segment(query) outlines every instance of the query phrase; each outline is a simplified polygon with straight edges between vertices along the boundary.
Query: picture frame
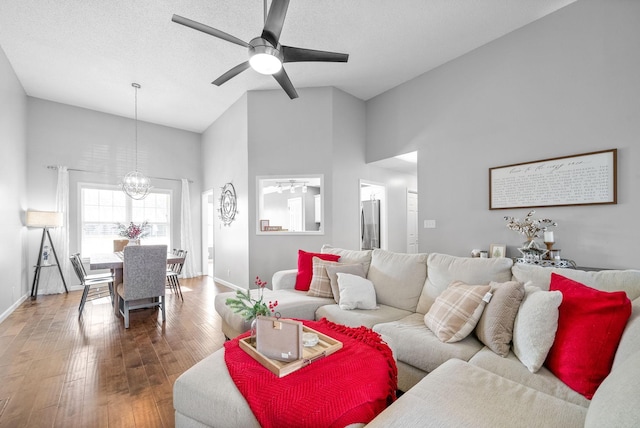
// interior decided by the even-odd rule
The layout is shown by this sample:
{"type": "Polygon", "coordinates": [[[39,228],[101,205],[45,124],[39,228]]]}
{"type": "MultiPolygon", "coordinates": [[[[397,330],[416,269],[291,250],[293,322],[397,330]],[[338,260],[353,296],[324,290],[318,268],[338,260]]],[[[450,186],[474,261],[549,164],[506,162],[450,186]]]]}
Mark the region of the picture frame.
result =
{"type": "Polygon", "coordinates": [[[530,208],[585,205],[617,204],[617,148],[600,151],[501,166],[489,169],[489,210],[518,208],[530,208]]]}
{"type": "Polygon", "coordinates": [[[489,257],[492,258],[502,258],[506,257],[506,245],[504,244],[491,244],[490,246],[489,257]]]}
{"type": "Polygon", "coordinates": [[[269,220],[264,219],[266,220],[260,220],[260,231],[266,231],[269,226],[269,220]]]}

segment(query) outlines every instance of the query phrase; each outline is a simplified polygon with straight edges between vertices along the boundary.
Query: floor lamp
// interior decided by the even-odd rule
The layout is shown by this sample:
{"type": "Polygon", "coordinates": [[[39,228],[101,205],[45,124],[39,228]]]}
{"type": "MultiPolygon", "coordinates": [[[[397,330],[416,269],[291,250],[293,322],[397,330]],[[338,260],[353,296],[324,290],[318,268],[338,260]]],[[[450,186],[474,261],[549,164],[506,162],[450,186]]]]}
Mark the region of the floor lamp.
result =
{"type": "Polygon", "coordinates": [[[57,266],[61,278],[66,292],[68,293],[67,286],[64,277],[55,249],[54,245],[49,232],[49,228],[62,226],[63,218],[61,212],[48,212],[28,211],[26,215],[26,223],[27,227],[42,228],[42,236],[36,265],[34,267],[35,269],[31,292],[31,298],[34,299],[37,297],[41,268],[57,266]],[[55,259],[55,264],[49,264],[47,260],[43,260],[43,254],[45,235],[48,239],[55,259]]]}

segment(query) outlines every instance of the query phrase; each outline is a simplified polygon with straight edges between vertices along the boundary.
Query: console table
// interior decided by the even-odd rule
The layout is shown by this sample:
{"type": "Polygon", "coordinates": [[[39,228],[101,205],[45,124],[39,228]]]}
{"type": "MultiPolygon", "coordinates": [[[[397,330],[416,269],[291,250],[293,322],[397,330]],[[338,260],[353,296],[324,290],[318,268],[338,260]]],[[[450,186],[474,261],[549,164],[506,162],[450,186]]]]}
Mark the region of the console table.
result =
{"type": "Polygon", "coordinates": [[[567,259],[553,260],[531,260],[523,258],[513,258],[514,263],[526,264],[535,265],[543,267],[568,268],[572,269],[576,269],[576,263],[572,260],[567,259]]]}

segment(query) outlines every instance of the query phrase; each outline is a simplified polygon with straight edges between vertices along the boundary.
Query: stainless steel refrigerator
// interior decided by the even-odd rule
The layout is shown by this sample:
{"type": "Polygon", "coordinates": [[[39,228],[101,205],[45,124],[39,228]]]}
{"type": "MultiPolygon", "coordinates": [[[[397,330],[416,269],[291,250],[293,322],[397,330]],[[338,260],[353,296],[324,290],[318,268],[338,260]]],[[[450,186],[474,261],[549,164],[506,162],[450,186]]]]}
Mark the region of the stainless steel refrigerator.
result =
{"type": "Polygon", "coordinates": [[[378,200],[361,201],[361,249],[366,250],[377,248],[380,248],[380,201],[378,200]]]}

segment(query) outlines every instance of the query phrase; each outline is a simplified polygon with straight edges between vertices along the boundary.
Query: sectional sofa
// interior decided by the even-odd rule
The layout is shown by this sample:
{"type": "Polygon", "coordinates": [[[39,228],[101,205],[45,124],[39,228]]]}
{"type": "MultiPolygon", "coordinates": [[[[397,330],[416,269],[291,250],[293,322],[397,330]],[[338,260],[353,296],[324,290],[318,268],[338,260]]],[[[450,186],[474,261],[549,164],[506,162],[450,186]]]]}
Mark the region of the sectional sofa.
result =
{"type": "MultiPolygon", "coordinates": [[[[340,256],[336,263],[315,258],[311,292],[296,290],[297,269],[278,272],[272,278],[272,289],[265,292],[265,300],[278,300],[278,309],[282,316],[304,319],[326,319],[350,326],[366,326],[381,334],[392,346],[398,367],[398,388],[406,392],[368,425],[374,427],[405,426],[492,426],[563,426],[640,426],[640,270],[591,272],[516,264],[506,258],[488,259],[456,257],[442,254],[402,254],[382,250],[354,251],[324,246],[320,253],[340,256]],[[356,275],[343,275],[359,264],[375,290],[375,309],[344,309],[337,294],[342,295],[342,287],[326,295],[326,287],[356,275]],[[605,366],[606,372],[598,380],[588,379],[586,388],[579,376],[594,376],[592,368],[605,366]],[[573,307],[580,313],[587,308],[583,318],[576,320],[568,310],[573,307]],[[461,310],[457,305],[470,300],[474,302],[470,309],[461,310]],[[586,333],[574,329],[587,320],[586,333]],[[591,312],[582,297],[596,305],[591,312]],[[608,308],[601,302],[610,300],[614,305],[608,308]],[[573,343],[579,337],[587,337],[580,344],[573,343]],[[580,353],[570,354],[576,345],[580,353]],[[606,344],[596,343],[603,336],[606,344]]],[[[249,327],[223,303],[233,292],[216,295],[215,306],[222,319],[223,331],[230,339],[249,327]]],[[[174,390],[177,421],[191,421],[194,411],[183,406],[185,382],[194,384],[204,369],[201,365],[199,375],[177,381],[174,390]]],[[[226,404],[242,409],[242,397],[228,393],[222,400],[232,400],[226,404]]],[[[226,426],[224,421],[197,425],[181,423],[177,426],[226,426]]],[[[209,396],[213,407],[226,405],[209,396]]]]}

